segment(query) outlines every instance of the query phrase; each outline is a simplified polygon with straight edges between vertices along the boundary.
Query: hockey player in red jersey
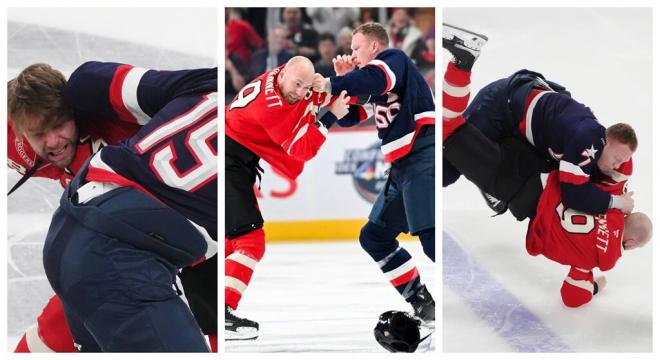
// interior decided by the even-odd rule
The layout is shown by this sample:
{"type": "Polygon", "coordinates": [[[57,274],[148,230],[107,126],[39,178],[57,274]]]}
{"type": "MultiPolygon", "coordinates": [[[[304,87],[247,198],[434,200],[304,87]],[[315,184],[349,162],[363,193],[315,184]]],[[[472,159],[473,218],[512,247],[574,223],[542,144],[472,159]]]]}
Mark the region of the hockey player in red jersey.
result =
{"type": "Polygon", "coordinates": [[[245,86],[225,109],[225,172],[226,176],[225,199],[225,334],[226,340],[239,340],[252,339],[258,337],[258,323],[236,316],[234,312],[251,279],[255,268],[265,253],[265,234],[262,228],[264,223],[253,188],[261,170],[258,163],[261,158],[289,178],[294,179],[302,172],[305,162],[314,157],[325,140],[328,128],[340,118],[340,126],[343,121],[359,121],[367,116],[358,106],[349,106],[350,98],[342,94],[337,97],[311,91],[314,70],[311,61],[299,56],[291,59],[286,64],[266,72],[245,86]],[[322,106],[330,110],[320,119],[316,116],[322,106]]]}
{"type": "MultiPolygon", "coordinates": [[[[15,169],[23,177],[10,192],[12,192],[31,177],[40,177],[58,180],[63,187],[75,176],[88,158],[100,150],[103,146],[124,140],[135,134],[143,125],[125,118],[119,119],[112,116],[96,117],[91,121],[80,121],[68,107],[60,94],[66,83],[65,77],[58,71],[45,64],[34,64],[27,68],[15,79],[8,83],[9,109],[20,121],[16,124],[8,118],[8,167],[15,169]],[[27,107],[23,99],[31,99],[27,107]]],[[[73,340],[58,296],[53,296],[44,308],[35,325],[29,328],[16,347],[16,352],[75,352],[73,340]]],[[[209,335],[213,350],[217,349],[217,337],[214,333],[209,335]]],[[[195,271],[185,270],[186,275],[195,273],[195,271]]]]}
{"type": "MultiPolygon", "coordinates": [[[[607,213],[599,215],[593,215],[567,208],[561,198],[559,176],[558,171],[552,171],[548,177],[546,186],[539,201],[535,216],[529,223],[526,241],[527,252],[531,255],[541,255],[561,264],[571,266],[570,270],[561,287],[561,296],[565,306],[578,307],[587,303],[606,285],[604,276],[594,278],[593,269],[597,268],[603,271],[612,269],[624,251],[643,246],[649,241],[652,235],[652,223],[646,214],[638,212],[626,215],[618,209],[609,209],[607,213]]],[[[623,194],[621,182],[613,185],[596,184],[600,188],[615,195],[623,194]]]]}

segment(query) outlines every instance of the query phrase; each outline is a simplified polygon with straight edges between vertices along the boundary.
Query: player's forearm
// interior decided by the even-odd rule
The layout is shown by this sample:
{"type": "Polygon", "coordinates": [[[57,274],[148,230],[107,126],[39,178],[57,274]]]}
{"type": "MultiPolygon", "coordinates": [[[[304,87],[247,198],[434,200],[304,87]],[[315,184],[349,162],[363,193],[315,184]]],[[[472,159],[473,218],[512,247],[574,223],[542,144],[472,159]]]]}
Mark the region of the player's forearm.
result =
{"type": "Polygon", "coordinates": [[[585,212],[591,214],[602,214],[607,212],[610,204],[611,195],[604,191],[598,188],[592,183],[588,182],[580,185],[562,182],[560,185],[561,189],[562,200],[565,206],[572,209],[585,212]]]}
{"type": "MultiPolygon", "coordinates": [[[[343,76],[336,76],[330,77],[326,83],[326,90],[334,95],[339,95],[341,91],[346,90],[349,96],[382,95],[389,91],[388,87],[388,83],[386,78],[382,71],[374,66],[366,66],[365,68],[353,70],[343,76]]],[[[390,89],[393,85],[391,83],[390,89]]]]}

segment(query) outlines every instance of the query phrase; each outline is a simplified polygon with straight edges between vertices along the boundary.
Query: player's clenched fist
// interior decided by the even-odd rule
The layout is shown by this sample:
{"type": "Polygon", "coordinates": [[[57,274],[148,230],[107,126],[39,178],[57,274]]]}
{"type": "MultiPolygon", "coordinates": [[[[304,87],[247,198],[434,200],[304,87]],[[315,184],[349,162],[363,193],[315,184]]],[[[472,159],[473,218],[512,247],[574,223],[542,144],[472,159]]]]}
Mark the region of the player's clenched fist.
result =
{"type": "Polygon", "coordinates": [[[312,86],[312,90],[316,92],[326,92],[326,78],[322,77],[324,76],[318,73],[315,73],[313,77],[312,86]]]}
{"type": "Polygon", "coordinates": [[[344,89],[340,94],[335,100],[329,107],[329,111],[338,119],[343,118],[349,111],[349,103],[350,97],[347,96],[347,93],[344,89]]]}
{"type": "Polygon", "coordinates": [[[332,60],[335,72],[337,76],[342,76],[351,71],[355,68],[356,64],[355,60],[349,55],[337,55],[337,57],[332,60]]]}

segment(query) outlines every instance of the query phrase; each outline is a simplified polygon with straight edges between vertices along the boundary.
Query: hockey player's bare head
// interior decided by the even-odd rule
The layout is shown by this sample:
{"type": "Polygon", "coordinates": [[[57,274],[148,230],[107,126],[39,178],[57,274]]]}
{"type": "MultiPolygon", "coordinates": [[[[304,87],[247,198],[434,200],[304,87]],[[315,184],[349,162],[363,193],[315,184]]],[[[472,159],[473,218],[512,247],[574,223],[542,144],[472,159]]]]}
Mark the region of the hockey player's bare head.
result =
{"type": "Polygon", "coordinates": [[[637,212],[626,216],[625,221],[622,242],[625,250],[629,250],[641,247],[648,243],[652,236],[653,227],[650,219],[645,213],[637,212]]]}
{"type": "Polygon", "coordinates": [[[295,56],[286,63],[278,78],[278,86],[282,95],[289,104],[295,104],[306,96],[311,89],[314,78],[314,67],[312,63],[308,58],[301,56],[295,56]]]}
{"type": "Polygon", "coordinates": [[[636,135],[634,130],[630,125],[622,123],[618,123],[607,128],[606,133],[606,142],[601,155],[597,163],[598,167],[603,174],[611,175],[614,170],[618,168],[624,163],[630,160],[638,145],[636,135]]]}
{"type": "Polygon", "coordinates": [[[78,141],[78,132],[71,111],[64,102],[63,91],[66,81],[63,75],[58,71],[46,64],[35,64],[26,68],[14,79],[8,82],[8,113],[14,124],[14,130],[17,136],[24,136],[37,154],[43,159],[60,168],[64,168],[70,165],[74,158],[78,141]]]}
{"type": "Polygon", "coordinates": [[[377,55],[388,47],[389,39],[386,29],[381,25],[377,23],[366,23],[357,27],[353,32],[353,36],[351,42],[352,57],[358,67],[361,68],[365,66],[371,61],[375,59],[377,55]]]}

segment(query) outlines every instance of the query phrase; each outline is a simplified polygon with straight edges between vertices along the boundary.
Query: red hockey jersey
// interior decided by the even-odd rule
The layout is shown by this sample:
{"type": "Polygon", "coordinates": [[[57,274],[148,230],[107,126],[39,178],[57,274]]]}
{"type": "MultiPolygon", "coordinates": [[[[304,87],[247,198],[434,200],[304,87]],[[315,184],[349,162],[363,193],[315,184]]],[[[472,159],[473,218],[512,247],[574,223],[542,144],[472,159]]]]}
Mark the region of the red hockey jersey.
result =
{"type": "MultiPolygon", "coordinates": [[[[622,253],[622,239],[624,224],[624,215],[619,209],[609,209],[607,213],[599,215],[593,215],[566,208],[561,200],[558,172],[554,171],[550,174],[545,188],[537,206],[537,216],[529,223],[526,242],[527,251],[531,255],[543,255],[549,259],[572,267],[563,284],[561,291],[562,299],[567,306],[577,307],[591,300],[594,289],[592,268],[599,268],[602,272],[613,268],[622,253]]],[[[597,184],[601,189],[616,195],[623,193],[625,181],[605,184],[597,184]]],[[[632,171],[632,163],[629,163],[629,168],[620,171],[632,171]]]]}
{"type": "Polygon", "coordinates": [[[247,148],[291,179],[295,179],[303,171],[304,163],[315,156],[326,138],[327,130],[324,126],[315,126],[317,113],[321,107],[329,105],[333,98],[326,93],[309,92],[305,98],[292,105],[286,102],[277,85],[278,76],[284,64],[261,75],[243,88],[225,109],[225,123],[226,135],[247,148]]]}

